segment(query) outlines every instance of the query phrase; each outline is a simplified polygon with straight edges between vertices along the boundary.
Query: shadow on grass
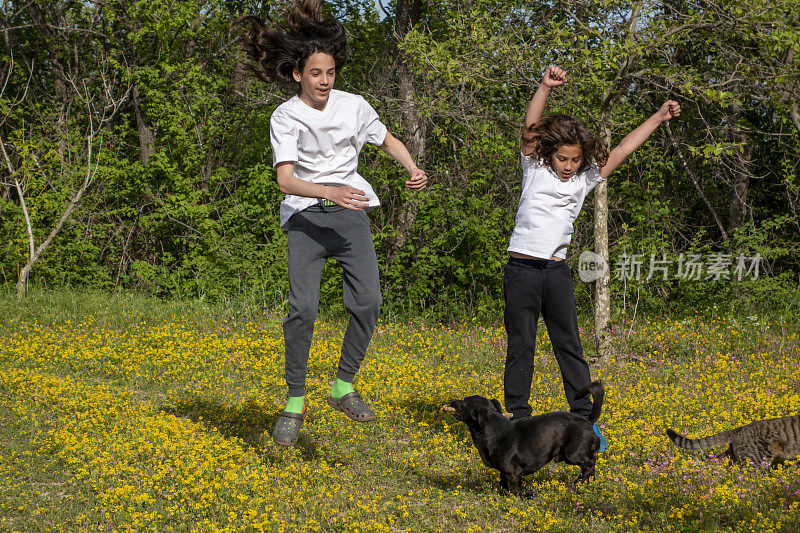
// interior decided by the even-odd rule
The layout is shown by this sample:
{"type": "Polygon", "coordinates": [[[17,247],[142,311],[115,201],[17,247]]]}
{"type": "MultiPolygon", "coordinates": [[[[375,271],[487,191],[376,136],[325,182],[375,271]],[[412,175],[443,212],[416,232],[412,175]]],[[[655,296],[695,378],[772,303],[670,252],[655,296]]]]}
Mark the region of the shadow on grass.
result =
{"type": "MultiPolygon", "coordinates": [[[[485,470],[479,466],[481,461],[476,449],[475,454],[475,465],[467,467],[462,472],[445,474],[418,469],[413,473],[427,484],[443,491],[461,490],[477,495],[496,494],[504,497],[510,494],[500,488],[498,472],[491,469],[485,470]]],[[[537,490],[535,486],[556,481],[570,487],[571,481],[580,473],[579,469],[575,466],[575,473],[559,468],[551,468],[547,465],[535,473],[523,478],[522,485],[523,489],[530,489],[537,490]]]]}
{"type": "Polygon", "coordinates": [[[446,412],[441,409],[449,400],[424,398],[418,397],[391,404],[392,412],[401,411],[417,422],[423,422],[429,425],[434,430],[443,431],[448,427],[452,425],[455,420],[446,412]]]}
{"type": "MultiPolygon", "coordinates": [[[[279,415],[272,406],[259,404],[252,398],[237,406],[224,405],[212,400],[200,398],[188,398],[179,401],[176,406],[163,406],[160,410],[165,413],[188,419],[192,421],[217,430],[226,439],[240,438],[247,447],[260,454],[268,463],[279,463],[284,461],[284,453],[288,448],[272,443],[271,432],[279,415]]],[[[313,438],[301,431],[298,441],[293,448],[299,451],[303,460],[308,461],[316,459],[319,454],[313,438]]]]}
{"type": "Polygon", "coordinates": [[[466,470],[461,474],[439,474],[431,472],[419,471],[415,472],[418,477],[425,482],[425,484],[439,489],[445,492],[456,490],[456,489],[480,495],[484,495],[493,491],[499,493],[499,482],[495,481],[489,476],[481,480],[471,468],[466,470]]]}

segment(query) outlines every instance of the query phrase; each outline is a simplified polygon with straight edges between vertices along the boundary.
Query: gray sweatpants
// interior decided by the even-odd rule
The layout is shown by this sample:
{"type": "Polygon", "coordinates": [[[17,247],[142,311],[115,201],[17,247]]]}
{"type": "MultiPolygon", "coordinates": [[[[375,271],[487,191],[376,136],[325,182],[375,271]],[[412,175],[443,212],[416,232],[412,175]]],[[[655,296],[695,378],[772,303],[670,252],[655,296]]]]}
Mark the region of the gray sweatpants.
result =
{"type": "Polygon", "coordinates": [[[315,319],[318,312],[321,273],[327,258],[337,259],[343,269],[343,304],[351,315],[344,337],[336,378],[351,383],[362,362],[375,328],[382,299],[380,291],[378,266],[370,229],[369,219],[364,211],[349,210],[338,206],[330,207],[313,206],[293,215],[287,223],[288,272],[290,287],[288,315],[283,324],[285,347],[285,374],[289,396],[305,396],[306,375],[315,319]]]}

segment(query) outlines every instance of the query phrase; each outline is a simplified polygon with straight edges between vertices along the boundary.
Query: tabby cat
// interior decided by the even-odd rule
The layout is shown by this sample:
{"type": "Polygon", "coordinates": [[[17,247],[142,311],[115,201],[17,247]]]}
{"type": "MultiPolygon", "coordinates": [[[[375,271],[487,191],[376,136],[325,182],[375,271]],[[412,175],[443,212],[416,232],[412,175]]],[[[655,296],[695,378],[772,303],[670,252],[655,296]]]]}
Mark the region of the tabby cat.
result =
{"type": "Polygon", "coordinates": [[[731,445],[725,453],[732,462],[747,464],[776,466],[784,461],[794,459],[800,452],[800,415],[771,419],[753,422],[744,426],[699,439],[690,439],[678,434],[671,429],[667,429],[666,434],[674,444],[681,448],[693,450],[704,450],[725,444],[731,445]]]}

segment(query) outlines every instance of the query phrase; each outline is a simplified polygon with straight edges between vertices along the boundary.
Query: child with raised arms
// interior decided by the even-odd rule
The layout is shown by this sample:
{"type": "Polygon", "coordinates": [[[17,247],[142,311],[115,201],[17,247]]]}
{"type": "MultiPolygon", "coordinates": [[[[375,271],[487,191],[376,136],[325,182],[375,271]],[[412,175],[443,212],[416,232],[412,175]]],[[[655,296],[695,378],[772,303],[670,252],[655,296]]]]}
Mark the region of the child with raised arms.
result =
{"type": "Polygon", "coordinates": [[[290,8],[285,25],[269,27],[261,19],[251,16],[240,20],[252,24],[243,41],[243,47],[252,61],[251,72],[263,81],[279,85],[297,93],[277,108],[271,116],[270,137],[279,188],[286,196],[280,207],[280,223],[287,231],[289,291],[288,314],[283,323],[285,347],[285,376],[288,388],[288,400],[273,429],[272,438],[278,445],[295,445],[306,414],[305,385],[310,347],[319,300],[321,272],[328,257],[337,260],[343,268],[343,301],[351,316],[344,337],[335,381],[327,399],[329,405],[356,421],[372,421],[376,416],[353,388],[354,377],[360,367],[376,325],[381,298],[377,260],[366,210],[381,205],[373,189],[357,171],[359,153],[365,142],[379,145],[409,172],[406,187],[416,190],[424,188],[427,181],[426,173],[418,168],[404,145],[389,133],[373,108],[360,96],[334,89],[334,83],[346,59],[346,32],[340,21],[322,16],[321,0],[299,0],[290,8]]]}
{"type": "MultiPolygon", "coordinates": [[[[529,402],[533,375],[536,334],[539,315],[543,317],[562,376],[564,389],[570,411],[588,418],[592,402],[586,397],[576,401],[575,393],[591,381],[589,367],[583,356],[579,334],[571,273],[565,261],[574,223],[589,192],[605,179],[663,123],[680,114],[680,104],[669,99],[647,120],[631,132],[610,152],[582,121],[567,115],[542,116],[550,91],[566,82],[566,74],[560,67],[550,66],[527,108],[521,139],[523,189],[508,250],[510,257],[504,271],[505,323],[508,341],[504,375],[504,399],[506,409],[516,418],[530,417],[532,412],[529,402]]],[[[596,424],[594,428],[601,441],[601,452],[608,447],[596,424]]]]}

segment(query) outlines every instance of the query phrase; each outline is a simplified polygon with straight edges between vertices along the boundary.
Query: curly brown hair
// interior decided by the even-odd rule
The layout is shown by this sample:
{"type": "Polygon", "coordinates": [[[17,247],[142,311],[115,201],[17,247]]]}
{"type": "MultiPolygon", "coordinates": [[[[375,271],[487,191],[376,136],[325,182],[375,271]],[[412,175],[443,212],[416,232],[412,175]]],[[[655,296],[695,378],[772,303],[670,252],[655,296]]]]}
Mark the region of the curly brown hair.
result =
{"type": "Polygon", "coordinates": [[[275,23],[269,18],[270,26],[257,16],[245,16],[234,22],[234,26],[247,27],[239,43],[251,62],[244,67],[247,72],[265,82],[277,84],[285,90],[300,92],[299,83],[294,80],[293,75],[294,68],[302,72],[309,57],[316,52],[322,52],[333,56],[337,74],[347,61],[347,37],[345,29],[341,22],[333,18],[322,16],[322,0],[296,0],[289,9],[284,23],[275,23]]]}
{"type": "Polygon", "coordinates": [[[521,136],[521,150],[524,155],[541,159],[546,165],[551,165],[552,155],[561,145],[580,145],[583,153],[583,163],[578,172],[582,171],[594,162],[602,167],[608,160],[608,150],[599,138],[588,130],[587,126],[580,120],[568,115],[557,114],[545,117],[529,127],[523,126],[521,136]]]}

